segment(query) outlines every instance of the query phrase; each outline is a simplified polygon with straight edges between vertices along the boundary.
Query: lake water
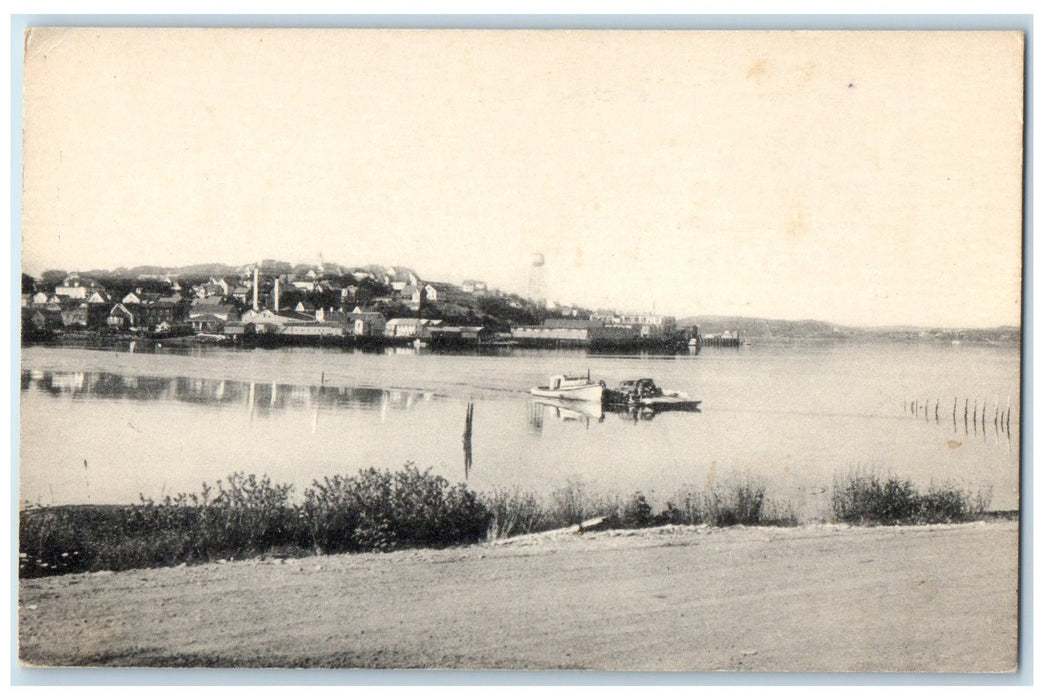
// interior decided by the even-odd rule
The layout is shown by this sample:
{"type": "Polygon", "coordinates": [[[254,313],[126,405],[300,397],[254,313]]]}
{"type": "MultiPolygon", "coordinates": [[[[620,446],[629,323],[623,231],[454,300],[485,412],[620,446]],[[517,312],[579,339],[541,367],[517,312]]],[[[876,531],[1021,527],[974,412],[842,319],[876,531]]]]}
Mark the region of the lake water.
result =
{"type": "Polygon", "coordinates": [[[207,348],[159,353],[35,347],[22,350],[21,382],[20,500],[39,504],[126,503],[199,489],[236,471],[268,475],[301,491],[314,479],[367,467],[394,468],[410,461],[479,491],[519,486],[543,494],[577,479],[591,489],[627,494],[640,489],[658,506],[681,491],[750,477],[766,486],[768,497],[787,502],[802,516],[825,516],[834,477],[858,470],[901,476],[922,487],[951,481],[973,490],[990,489],[993,509],[1018,508],[1020,351],[1014,347],[885,344],[881,343],[707,348],[699,356],[651,357],[590,355],[582,351],[506,351],[489,355],[440,354],[402,349],[379,354],[322,349],[242,350],[207,348]],[[662,387],[684,391],[702,401],[701,412],[636,416],[538,404],[527,392],[552,374],[588,372],[612,386],[626,378],[651,377],[662,387]],[[465,470],[462,437],[468,402],[474,403],[472,465],[465,470]],[[914,400],[930,407],[914,416],[908,404],[914,400]],[[1010,406],[1011,432],[1001,427],[1010,406]]]}

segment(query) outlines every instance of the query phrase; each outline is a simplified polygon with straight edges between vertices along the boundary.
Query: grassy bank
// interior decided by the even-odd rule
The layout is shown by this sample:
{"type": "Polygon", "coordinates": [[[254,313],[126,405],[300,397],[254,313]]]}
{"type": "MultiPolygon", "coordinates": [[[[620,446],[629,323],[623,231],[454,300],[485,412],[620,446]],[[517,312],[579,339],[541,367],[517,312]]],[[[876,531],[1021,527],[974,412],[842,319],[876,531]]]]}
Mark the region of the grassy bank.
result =
{"type": "MultiPolygon", "coordinates": [[[[574,480],[546,495],[515,489],[480,494],[409,464],[397,472],[366,469],[354,475],[338,475],[315,481],[296,499],[291,485],[273,483],[269,478],[236,473],[212,486],[204,484],[200,492],[126,506],[73,506],[24,508],[19,521],[19,576],[26,578],[78,572],[154,567],[258,556],[294,556],[461,545],[571,526],[600,517],[600,527],[639,528],[670,524],[723,526],[742,525],[798,525],[791,508],[768,498],[764,487],[750,478],[704,490],[679,492],[657,511],[640,491],[626,496],[594,491],[574,480]]],[[[990,496],[947,485],[920,492],[910,482],[893,477],[853,474],[834,480],[831,517],[834,521],[864,525],[919,524],[966,521],[984,515],[990,496]]]]}

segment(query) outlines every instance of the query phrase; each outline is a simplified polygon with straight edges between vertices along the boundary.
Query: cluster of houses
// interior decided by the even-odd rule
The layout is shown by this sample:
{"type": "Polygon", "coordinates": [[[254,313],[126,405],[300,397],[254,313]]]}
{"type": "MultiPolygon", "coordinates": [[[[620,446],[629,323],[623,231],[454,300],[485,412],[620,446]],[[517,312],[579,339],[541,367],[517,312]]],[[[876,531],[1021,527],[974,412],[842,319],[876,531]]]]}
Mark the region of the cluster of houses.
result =
{"type": "Polygon", "coordinates": [[[336,267],[262,274],[263,265],[246,267],[232,282],[218,276],[185,289],[174,276],[149,276],[149,289],[162,288],[161,292],[147,291],[140,286],[125,294],[114,295],[95,281],[71,274],[51,291],[22,295],[23,326],[40,330],[95,330],[127,331],[159,335],[218,334],[234,338],[246,335],[283,336],[287,338],[416,338],[485,340],[492,336],[480,327],[443,326],[440,321],[416,318],[388,318],[378,309],[396,306],[418,311],[424,301],[440,304],[465,302],[467,297],[489,293],[484,282],[470,279],[462,285],[423,281],[409,268],[372,268],[347,271],[336,267]],[[368,309],[356,303],[367,280],[373,280],[384,295],[366,297],[368,309]],[[316,305],[312,300],[330,302],[316,305]]]}
{"type": "Polygon", "coordinates": [[[68,329],[111,329],[120,330],[141,328],[161,332],[170,332],[175,325],[186,317],[190,303],[182,296],[180,287],[175,281],[166,292],[146,292],[140,287],[120,297],[116,298],[102,286],[91,280],[81,279],[78,274],[68,275],[51,293],[41,292],[24,294],[21,301],[23,322],[39,330],[68,329]]]}
{"type": "Polygon", "coordinates": [[[388,342],[424,341],[433,344],[482,344],[496,340],[527,345],[577,345],[622,344],[667,338],[676,332],[675,318],[652,314],[621,314],[603,309],[584,319],[575,308],[555,308],[557,315],[538,326],[517,326],[499,336],[483,326],[450,325],[438,320],[403,315],[402,308],[417,313],[424,304],[444,309],[449,305],[471,306],[475,295],[497,295],[480,280],[466,280],[460,285],[423,281],[411,268],[371,266],[349,270],[333,265],[290,267],[287,263],[266,262],[241,268],[227,278],[217,276],[183,287],[176,275],[139,275],[131,290],[113,294],[96,281],[72,273],[51,291],[22,296],[23,327],[45,330],[103,330],[151,334],[157,336],[192,334],[237,339],[250,337],[277,342],[370,339],[388,342]]]}

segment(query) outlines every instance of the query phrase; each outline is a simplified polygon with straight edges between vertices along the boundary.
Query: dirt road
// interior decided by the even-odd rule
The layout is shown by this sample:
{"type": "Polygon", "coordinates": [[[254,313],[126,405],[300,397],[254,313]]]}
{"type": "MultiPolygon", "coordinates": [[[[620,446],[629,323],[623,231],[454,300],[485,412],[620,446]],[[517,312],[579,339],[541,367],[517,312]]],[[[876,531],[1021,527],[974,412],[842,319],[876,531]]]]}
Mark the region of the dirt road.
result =
{"type": "Polygon", "coordinates": [[[22,582],[19,589],[20,659],[38,665],[356,667],[665,670],[713,670],[1009,671],[1015,668],[1017,624],[1017,523],[1008,521],[948,526],[890,528],[669,528],[645,531],[545,535],[462,549],[222,563],[195,567],[72,576],[22,582]]]}

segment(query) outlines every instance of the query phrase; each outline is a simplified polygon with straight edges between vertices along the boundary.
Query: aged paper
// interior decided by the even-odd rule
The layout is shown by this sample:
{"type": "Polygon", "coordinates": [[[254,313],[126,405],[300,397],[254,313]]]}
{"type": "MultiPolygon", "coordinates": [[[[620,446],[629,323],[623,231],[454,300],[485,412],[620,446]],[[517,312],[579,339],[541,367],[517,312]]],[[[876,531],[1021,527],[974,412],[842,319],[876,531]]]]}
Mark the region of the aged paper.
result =
{"type": "Polygon", "coordinates": [[[390,553],[335,554],[313,527],[291,545],[243,544],[242,555],[165,554],[164,563],[118,569],[156,544],[129,538],[111,576],[85,571],[20,579],[20,660],[28,665],[526,669],[1010,672],[1016,669],[1023,219],[1024,37],[1021,32],[619,31],[33,28],[24,35],[23,321],[40,331],[22,346],[22,512],[163,500],[243,470],[290,484],[295,509],[325,476],[414,463],[490,499],[513,489],[570,505],[595,531],[583,536],[563,527],[498,542],[484,519],[481,542],[468,547],[402,548],[386,522],[365,532],[365,547],[390,553]],[[927,495],[947,483],[977,517],[881,521],[882,528],[845,524],[836,503],[847,474],[872,470],[927,495]],[[533,402],[530,386],[587,369],[588,384],[650,376],[701,406],[693,415],[533,402]],[[774,510],[748,529],[682,512],[678,493],[712,494],[731,483],[755,484],[774,510]],[[628,350],[599,354],[583,345],[632,333],[628,350]],[[439,353],[429,347],[449,336],[484,350],[439,353]],[[604,523],[656,524],[621,538],[604,523]],[[657,333],[682,343],[665,363],[657,333]],[[519,346],[544,332],[554,349],[519,346]],[[293,351],[271,339],[295,334],[293,351]]]}

